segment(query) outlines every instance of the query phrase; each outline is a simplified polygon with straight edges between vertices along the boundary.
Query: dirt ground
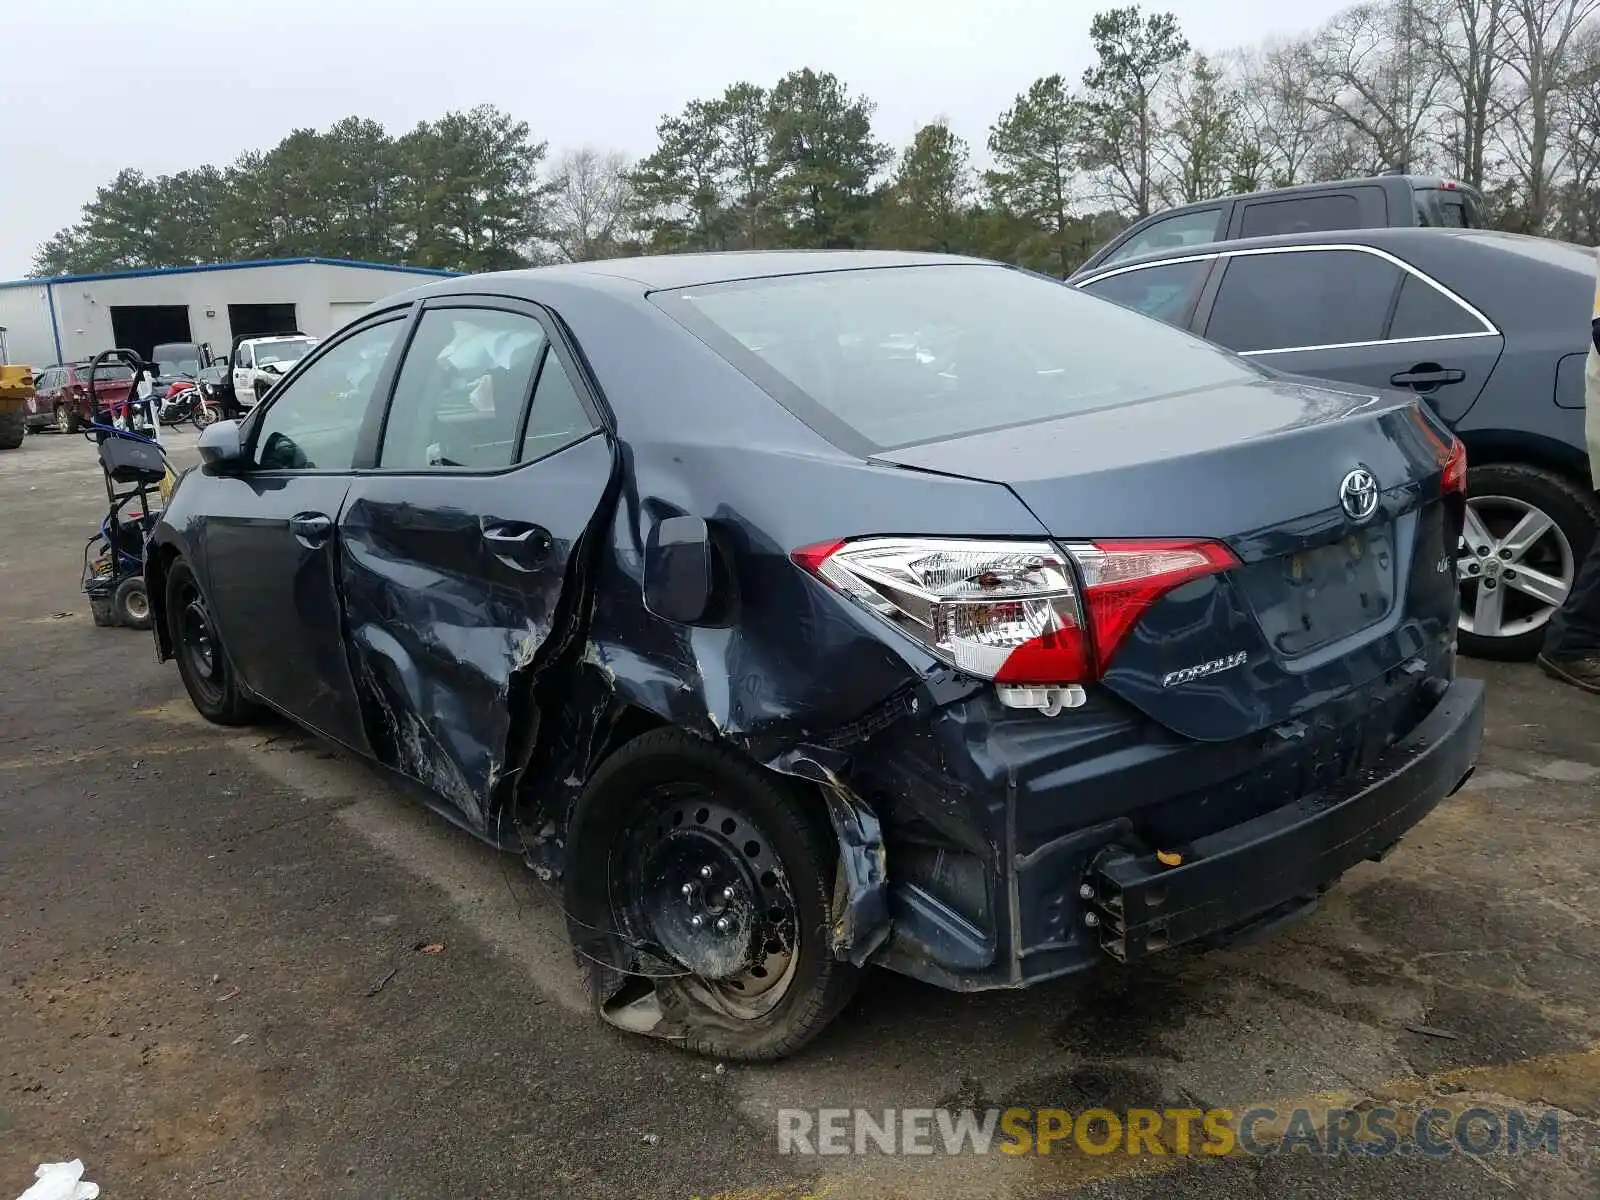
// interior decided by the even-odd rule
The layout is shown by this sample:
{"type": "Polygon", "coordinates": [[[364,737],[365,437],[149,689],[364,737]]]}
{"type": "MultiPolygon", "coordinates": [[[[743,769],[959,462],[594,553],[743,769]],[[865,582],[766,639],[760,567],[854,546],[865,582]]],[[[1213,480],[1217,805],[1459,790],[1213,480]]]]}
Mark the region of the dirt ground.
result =
{"type": "Polygon", "coordinates": [[[366,771],[286,726],[227,732],[200,722],[146,634],[94,628],[77,585],[82,550],[104,504],[92,447],[82,439],[45,434],[0,457],[0,1197],[20,1194],[40,1162],[80,1157],[108,1200],[142,1197],[740,1197],[1343,1196],[1579,1197],[1599,1195],[1600,1051],[1600,700],[1555,687],[1529,667],[1463,666],[1491,681],[1487,743],[1477,776],[1384,861],[1355,869],[1315,915],[1260,944],[1017,993],[959,997],[876,972],[835,1028],[800,1058],[768,1069],[717,1065],[601,1026],[588,1013],[554,902],[530,873],[427,814],[366,771]],[[786,1107],[987,1106],[1289,1108],[1325,1099],[1412,1109],[1433,1099],[1562,1114],[1554,1153],[1425,1158],[978,1156],[809,1158],[777,1153],[776,1110],[786,1107]]]}

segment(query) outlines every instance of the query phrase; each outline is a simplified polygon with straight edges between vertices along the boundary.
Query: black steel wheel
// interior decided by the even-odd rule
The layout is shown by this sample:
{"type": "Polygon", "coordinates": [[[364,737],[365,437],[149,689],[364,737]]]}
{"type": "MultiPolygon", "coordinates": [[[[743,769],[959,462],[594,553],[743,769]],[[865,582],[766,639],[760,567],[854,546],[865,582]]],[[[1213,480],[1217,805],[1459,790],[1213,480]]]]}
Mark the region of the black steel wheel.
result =
{"type": "Polygon", "coordinates": [[[166,589],[166,617],[169,635],[181,679],[197,711],[208,720],[221,725],[243,725],[254,717],[256,709],[242,694],[212,620],[207,600],[189,565],[179,558],[168,569],[166,589]]]}
{"type": "Polygon", "coordinates": [[[602,764],[591,783],[581,826],[607,842],[604,858],[587,860],[603,871],[610,922],[623,943],[638,948],[641,958],[667,968],[637,981],[653,989],[660,1023],[648,1030],[613,1019],[603,996],[595,996],[603,1018],[677,1041],[698,1054],[742,1060],[771,1060],[792,1054],[813,1039],[839,1012],[852,994],[860,972],[832,955],[829,931],[837,847],[817,799],[731,750],[669,727],[641,735],[602,764]]]}
{"type": "Polygon", "coordinates": [[[635,828],[619,859],[613,901],[631,935],[659,947],[694,974],[684,979],[704,1003],[735,1020],[752,1020],[772,1010],[793,983],[799,938],[797,909],[787,874],[766,831],[738,806],[725,803],[702,783],[660,784],[641,799],[658,819],[635,828]]]}
{"type": "Polygon", "coordinates": [[[113,593],[112,600],[113,610],[119,623],[131,629],[146,631],[152,628],[152,613],[145,581],[140,575],[121,580],[113,593]]]}

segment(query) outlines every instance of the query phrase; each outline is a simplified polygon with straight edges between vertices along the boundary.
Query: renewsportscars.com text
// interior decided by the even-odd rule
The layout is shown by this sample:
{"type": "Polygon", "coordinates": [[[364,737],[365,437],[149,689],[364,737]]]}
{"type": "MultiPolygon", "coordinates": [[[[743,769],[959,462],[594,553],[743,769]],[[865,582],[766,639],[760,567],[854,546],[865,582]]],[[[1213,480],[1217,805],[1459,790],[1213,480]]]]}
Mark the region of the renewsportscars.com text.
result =
{"type": "Polygon", "coordinates": [[[1277,1109],[1262,1106],[1238,1112],[1228,1109],[1088,1109],[1076,1113],[1054,1108],[960,1109],[781,1109],[777,1121],[778,1153],[792,1155],[1114,1154],[1224,1156],[1239,1153],[1262,1157],[1283,1153],[1368,1157],[1508,1156],[1557,1152],[1559,1125],[1555,1110],[1432,1107],[1417,1111],[1378,1106],[1277,1109]]]}

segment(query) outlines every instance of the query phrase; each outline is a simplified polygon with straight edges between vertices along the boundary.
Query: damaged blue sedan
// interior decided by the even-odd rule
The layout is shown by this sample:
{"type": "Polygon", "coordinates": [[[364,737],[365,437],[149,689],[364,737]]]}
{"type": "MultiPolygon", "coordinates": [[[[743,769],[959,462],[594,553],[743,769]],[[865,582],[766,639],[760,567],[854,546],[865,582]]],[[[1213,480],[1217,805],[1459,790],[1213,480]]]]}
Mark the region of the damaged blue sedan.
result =
{"type": "Polygon", "coordinates": [[[1119,968],[1172,948],[1218,946],[1304,914],[1352,865],[1381,856],[1472,773],[1482,731],[1482,684],[1455,677],[1456,575],[1466,463],[1461,444],[1416,398],[1287,377],[1124,308],[1005,265],[929,254],[771,252],[612,261],[449,279],[392,297],[324,341],[243,422],[212,425],[156,529],[145,564],[159,658],[174,661],[199,713],[230,726],[272,709],[380,765],[443,815],[554,880],[600,1016],[619,1027],[729,1059],[775,1059],[802,1047],[838,1014],[868,964],[958,990],[1024,986],[1096,966],[1119,968]]]}

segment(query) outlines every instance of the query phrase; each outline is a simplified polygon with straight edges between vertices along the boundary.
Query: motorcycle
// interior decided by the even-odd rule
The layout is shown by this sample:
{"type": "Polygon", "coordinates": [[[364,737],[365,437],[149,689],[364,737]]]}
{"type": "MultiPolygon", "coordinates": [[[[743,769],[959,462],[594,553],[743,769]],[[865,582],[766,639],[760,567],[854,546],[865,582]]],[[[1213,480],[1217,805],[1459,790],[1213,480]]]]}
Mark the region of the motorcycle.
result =
{"type": "Polygon", "coordinates": [[[162,400],[158,412],[158,419],[163,426],[176,426],[188,421],[198,430],[202,430],[220,418],[219,409],[206,393],[203,383],[187,380],[179,380],[171,386],[162,400]]]}

